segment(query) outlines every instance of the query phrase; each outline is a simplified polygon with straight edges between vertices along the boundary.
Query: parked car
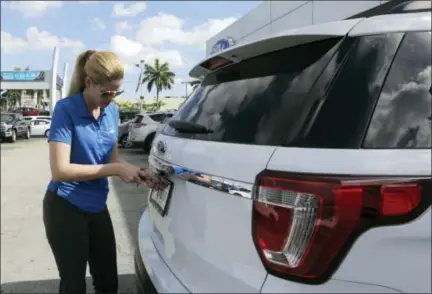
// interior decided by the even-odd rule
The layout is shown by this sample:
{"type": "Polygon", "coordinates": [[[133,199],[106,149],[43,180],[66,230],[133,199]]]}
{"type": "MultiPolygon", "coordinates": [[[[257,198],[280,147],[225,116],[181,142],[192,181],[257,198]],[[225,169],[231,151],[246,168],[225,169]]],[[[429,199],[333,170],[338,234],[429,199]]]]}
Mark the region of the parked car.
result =
{"type": "Polygon", "coordinates": [[[120,146],[124,148],[131,147],[132,145],[132,143],[128,141],[129,129],[130,124],[134,122],[135,120],[136,119],[131,119],[120,124],[118,128],[118,142],[120,146]]]}
{"type": "Polygon", "coordinates": [[[171,119],[172,117],[175,113],[176,112],[172,112],[172,113],[169,114],[171,115],[167,115],[163,121],[158,125],[156,132],[156,136],[161,132],[166,125],[171,119]]]}
{"type": "Polygon", "coordinates": [[[120,110],[119,112],[120,118],[120,122],[122,123],[126,121],[128,121],[135,118],[140,112],[139,110],[130,110],[128,111],[124,110],[120,110]]]}
{"type": "Polygon", "coordinates": [[[27,121],[35,120],[37,119],[50,120],[53,118],[50,116],[26,116],[23,118],[27,121]]]}
{"type": "Polygon", "coordinates": [[[157,112],[149,112],[140,114],[136,116],[134,122],[130,123],[129,128],[128,141],[132,143],[135,146],[144,148],[145,152],[149,152],[158,127],[163,120],[168,117],[172,117],[173,113],[171,112],[159,111],[157,112]]]}
{"type": "Polygon", "coordinates": [[[1,113],[0,136],[2,140],[7,140],[13,144],[17,139],[17,138],[22,137],[26,139],[30,139],[31,130],[29,125],[24,119],[23,115],[18,113],[1,113]]]}
{"type": "Polygon", "coordinates": [[[162,176],[167,185],[163,191],[149,190],[147,207],[139,222],[135,263],[138,292],[158,293],[431,293],[431,206],[432,202],[431,147],[431,8],[426,12],[393,13],[326,23],[288,30],[247,44],[239,44],[209,57],[190,71],[192,77],[206,76],[200,86],[172,118],[154,143],[149,158],[149,170],[162,176]]]}
{"type": "Polygon", "coordinates": [[[28,107],[17,108],[16,112],[20,113],[24,116],[37,116],[39,115],[41,111],[39,109],[28,107]]]}
{"type": "Polygon", "coordinates": [[[30,121],[31,131],[31,135],[34,136],[43,136],[47,137],[49,136],[50,126],[51,120],[43,119],[35,119],[30,121]]]}

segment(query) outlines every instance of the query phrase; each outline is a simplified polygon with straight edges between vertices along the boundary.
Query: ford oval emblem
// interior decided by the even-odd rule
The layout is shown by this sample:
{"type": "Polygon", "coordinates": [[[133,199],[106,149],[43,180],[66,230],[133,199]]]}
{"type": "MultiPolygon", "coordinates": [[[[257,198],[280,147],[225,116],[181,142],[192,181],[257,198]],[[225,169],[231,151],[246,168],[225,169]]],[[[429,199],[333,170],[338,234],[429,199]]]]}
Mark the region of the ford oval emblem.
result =
{"type": "Polygon", "coordinates": [[[157,145],[156,145],[158,152],[162,153],[163,155],[166,151],[166,144],[162,141],[158,141],[157,145]]]}
{"type": "Polygon", "coordinates": [[[236,44],[233,38],[232,37],[228,37],[218,40],[213,46],[211,52],[211,54],[214,54],[218,52],[226,49],[236,44]]]}

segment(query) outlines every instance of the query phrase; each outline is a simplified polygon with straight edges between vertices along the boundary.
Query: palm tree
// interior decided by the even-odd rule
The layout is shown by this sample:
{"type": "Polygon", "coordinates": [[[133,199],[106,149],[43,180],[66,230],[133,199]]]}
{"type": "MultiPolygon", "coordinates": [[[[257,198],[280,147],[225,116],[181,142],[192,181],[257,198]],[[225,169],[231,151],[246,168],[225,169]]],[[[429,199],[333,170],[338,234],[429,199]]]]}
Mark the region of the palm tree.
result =
{"type": "Polygon", "coordinates": [[[154,62],[154,66],[145,65],[144,77],[141,83],[147,83],[148,92],[152,92],[151,91],[154,85],[156,88],[156,103],[160,102],[159,101],[159,94],[162,90],[167,89],[171,89],[173,84],[174,84],[174,80],[175,74],[169,70],[169,66],[167,62],[161,64],[157,57],[154,62]]]}
{"type": "Polygon", "coordinates": [[[37,104],[40,107],[42,105],[42,101],[44,96],[44,90],[36,90],[37,104]]]}
{"type": "Polygon", "coordinates": [[[8,90],[7,94],[7,98],[9,102],[9,106],[16,106],[17,102],[20,104],[21,104],[21,90],[8,90]]]}

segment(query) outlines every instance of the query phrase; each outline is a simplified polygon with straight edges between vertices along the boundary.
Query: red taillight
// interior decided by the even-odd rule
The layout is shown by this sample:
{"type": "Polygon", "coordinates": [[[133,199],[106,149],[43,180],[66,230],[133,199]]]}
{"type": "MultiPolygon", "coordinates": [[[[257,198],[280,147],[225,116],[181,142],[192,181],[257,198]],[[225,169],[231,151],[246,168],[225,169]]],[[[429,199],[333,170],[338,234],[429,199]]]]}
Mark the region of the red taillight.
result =
{"type": "Polygon", "coordinates": [[[215,70],[222,67],[233,63],[233,61],[225,58],[223,57],[218,56],[214,57],[201,64],[201,66],[207,69],[211,70],[215,70]]]}
{"type": "MultiPolygon", "coordinates": [[[[264,172],[257,179],[257,186],[254,197],[253,212],[253,236],[258,251],[264,264],[269,271],[286,278],[298,279],[312,283],[321,279],[329,273],[330,265],[335,261],[337,256],[347,248],[361,231],[368,227],[394,221],[399,217],[405,217],[417,211],[421,203],[423,184],[427,182],[427,189],[430,193],[430,179],[425,180],[367,179],[316,177],[296,176],[290,175],[286,176],[278,173],[264,172]]],[[[426,200],[427,207],[431,202],[429,196],[426,200]]]]}
{"type": "Polygon", "coordinates": [[[135,123],[131,124],[132,128],[140,128],[141,127],[146,126],[146,124],[142,123],[135,123]]]}

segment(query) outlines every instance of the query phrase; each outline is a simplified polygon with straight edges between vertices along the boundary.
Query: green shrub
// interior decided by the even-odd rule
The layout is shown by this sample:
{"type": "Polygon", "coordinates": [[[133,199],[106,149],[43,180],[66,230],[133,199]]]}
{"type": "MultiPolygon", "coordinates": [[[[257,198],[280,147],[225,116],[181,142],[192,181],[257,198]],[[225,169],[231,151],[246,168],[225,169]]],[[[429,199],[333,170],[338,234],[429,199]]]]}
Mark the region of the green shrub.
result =
{"type": "Polygon", "coordinates": [[[42,116],[49,116],[50,114],[50,112],[48,111],[41,111],[39,115],[42,116]]]}

